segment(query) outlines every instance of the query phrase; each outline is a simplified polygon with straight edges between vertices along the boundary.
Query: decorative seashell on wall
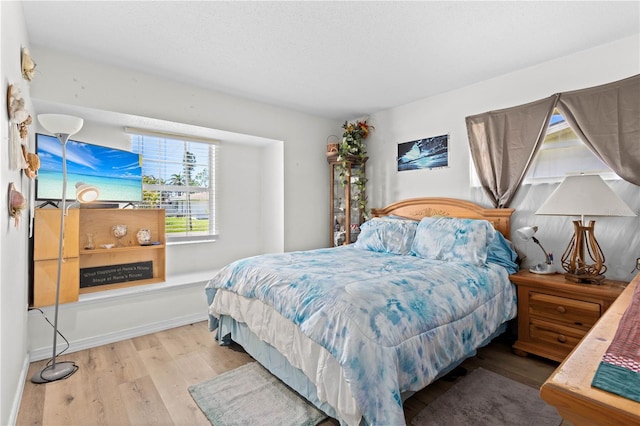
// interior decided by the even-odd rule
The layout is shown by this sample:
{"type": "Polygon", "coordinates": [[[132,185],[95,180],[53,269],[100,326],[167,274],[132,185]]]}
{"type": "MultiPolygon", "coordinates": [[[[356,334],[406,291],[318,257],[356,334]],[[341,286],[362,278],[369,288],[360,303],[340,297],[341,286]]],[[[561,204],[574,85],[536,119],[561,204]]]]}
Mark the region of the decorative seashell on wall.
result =
{"type": "Polygon", "coordinates": [[[29,166],[22,150],[22,145],[28,145],[28,125],[32,124],[32,118],[28,110],[25,109],[25,102],[21,94],[21,90],[13,85],[9,85],[7,91],[7,108],[9,115],[9,121],[10,125],[9,130],[9,161],[9,166],[13,169],[25,169],[29,166]]]}
{"type": "Polygon", "coordinates": [[[32,81],[33,77],[34,77],[36,65],[31,56],[27,48],[22,48],[21,56],[22,74],[23,78],[28,81],[32,81]]]}
{"type": "Polygon", "coordinates": [[[14,223],[16,227],[19,225],[20,216],[23,210],[27,208],[27,203],[25,198],[20,192],[16,190],[13,181],[9,185],[9,196],[8,200],[9,212],[10,216],[14,219],[14,223]]]}

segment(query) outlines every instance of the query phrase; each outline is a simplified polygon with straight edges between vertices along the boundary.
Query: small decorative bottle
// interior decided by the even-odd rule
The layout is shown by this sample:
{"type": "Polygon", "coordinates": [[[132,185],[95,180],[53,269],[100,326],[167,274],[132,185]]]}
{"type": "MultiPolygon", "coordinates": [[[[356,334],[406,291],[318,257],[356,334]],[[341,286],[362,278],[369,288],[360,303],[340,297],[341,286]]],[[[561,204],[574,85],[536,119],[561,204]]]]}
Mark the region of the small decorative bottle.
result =
{"type": "Polygon", "coordinates": [[[84,248],[87,250],[93,250],[95,247],[94,242],[94,238],[93,240],[94,234],[92,233],[86,233],[86,242],[84,248]]]}

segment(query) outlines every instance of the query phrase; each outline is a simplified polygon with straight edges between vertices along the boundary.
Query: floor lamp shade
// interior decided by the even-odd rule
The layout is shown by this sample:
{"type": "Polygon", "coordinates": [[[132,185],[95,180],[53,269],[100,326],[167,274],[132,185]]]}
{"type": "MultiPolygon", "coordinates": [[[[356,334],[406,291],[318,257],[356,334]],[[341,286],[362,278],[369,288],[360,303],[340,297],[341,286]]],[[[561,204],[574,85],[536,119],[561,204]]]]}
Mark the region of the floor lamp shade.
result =
{"type": "Polygon", "coordinates": [[[562,265],[567,273],[566,278],[573,281],[584,282],[600,282],[604,277],[606,270],[604,255],[595,237],[594,232],[595,221],[591,220],[587,226],[584,221],[584,216],[636,216],[629,206],[609,187],[599,175],[579,175],[567,177],[541,206],[535,214],[542,215],[580,216],[580,220],[573,221],[574,227],[574,234],[562,257],[562,265]]]}
{"type": "Polygon", "coordinates": [[[59,114],[38,114],[38,120],[43,127],[48,131],[55,134],[72,135],[80,131],[83,125],[83,119],[78,117],[59,114]]]}
{"type": "Polygon", "coordinates": [[[57,362],[57,347],[58,321],[60,290],[64,239],[64,223],[67,210],[66,205],[67,170],[66,163],[66,144],[70,136],[78,132],[82,127],[84,122],[82,118],[72,116],[57,114],[41,114],[37,116],[40,123],[47,131],[55,134],[62,146],[62,196],[58,207],[60,210],[60,236],[59,241],[55,304],[53,328],[53,338],[52,357],[45,367],[35,373],[30,380],[34,383],[47,383],[67,378],[77,371],[77,365],[72,361],[57,362]]]}

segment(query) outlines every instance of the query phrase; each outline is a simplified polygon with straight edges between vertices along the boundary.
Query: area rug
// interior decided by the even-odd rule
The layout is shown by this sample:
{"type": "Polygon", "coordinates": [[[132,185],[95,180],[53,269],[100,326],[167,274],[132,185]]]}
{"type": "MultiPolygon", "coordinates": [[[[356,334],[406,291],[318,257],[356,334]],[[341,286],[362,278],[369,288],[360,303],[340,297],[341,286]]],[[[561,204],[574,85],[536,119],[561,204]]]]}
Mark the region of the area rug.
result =
{"type": "Polygon", "coordinates": [[[496,426],[500,425],[519,426],[558,426],[562,421],[556,410],[540,399],[538,390],[487,370],[478,367],[468,375],[462,378],[442,395],[422,410],[410,423],[414,426],[464,426],[468,425],[479,426],[496,426]]]}
{"type": "Polygon", "coordinates": [[[276,378],[271,373],[256,362],[252,362],[219,375],[205,382],[189,387],[191,396],[208,419],[215,426],[282,425],[301,426],[311,426],[317,424],[327,416],[276,378]]]}

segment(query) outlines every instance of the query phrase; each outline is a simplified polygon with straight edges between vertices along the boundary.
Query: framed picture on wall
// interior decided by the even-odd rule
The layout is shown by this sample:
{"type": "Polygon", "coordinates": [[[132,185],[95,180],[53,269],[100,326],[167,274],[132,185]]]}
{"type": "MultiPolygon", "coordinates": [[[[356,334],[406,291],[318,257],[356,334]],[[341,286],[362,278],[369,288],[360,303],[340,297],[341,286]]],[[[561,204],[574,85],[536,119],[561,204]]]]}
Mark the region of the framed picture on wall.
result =
{"type": "Polygon", "coordinates": [[[448,167],[449,159],[449,149],[448,145],[449,139],[449,134],[415,140],[398,144],[397,159],[397,171],[424,169],[428,169],[448,167]]]}

